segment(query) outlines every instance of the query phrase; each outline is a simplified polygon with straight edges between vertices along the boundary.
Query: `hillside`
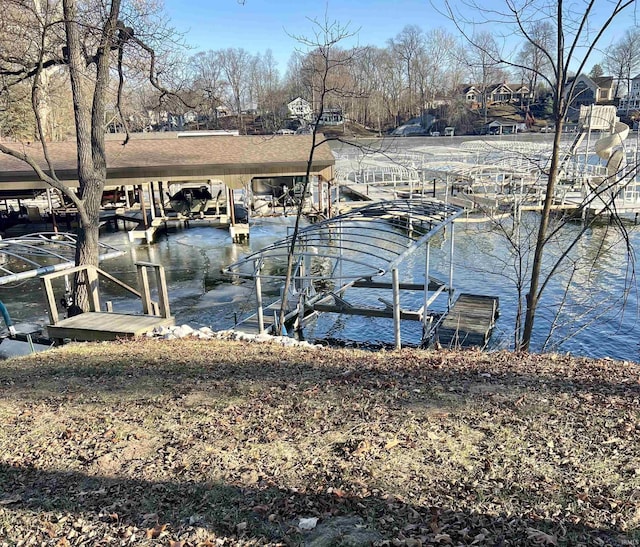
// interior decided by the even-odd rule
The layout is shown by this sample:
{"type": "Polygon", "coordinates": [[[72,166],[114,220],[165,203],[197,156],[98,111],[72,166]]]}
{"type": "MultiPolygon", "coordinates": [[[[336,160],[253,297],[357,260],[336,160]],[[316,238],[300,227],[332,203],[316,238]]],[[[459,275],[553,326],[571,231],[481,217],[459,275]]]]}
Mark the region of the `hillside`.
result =
{"type": "Polygon", "coordinates": [[[195,546],[278,544],[339,545],[637,545],[640,540],[640,364],[531,355],[406,351],[374,353],[202,340],[147,341],[77,345],[0,363],[0,545],[146,545],[195,546]]]}

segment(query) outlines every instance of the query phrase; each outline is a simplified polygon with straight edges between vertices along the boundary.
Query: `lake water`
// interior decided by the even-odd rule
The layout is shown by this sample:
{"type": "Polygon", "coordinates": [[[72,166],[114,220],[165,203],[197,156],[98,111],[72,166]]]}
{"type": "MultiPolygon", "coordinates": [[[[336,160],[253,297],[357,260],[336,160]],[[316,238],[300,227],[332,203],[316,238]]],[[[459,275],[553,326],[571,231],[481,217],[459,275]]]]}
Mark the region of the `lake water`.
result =
{"type": "MultiPolygon", "coordinates": [[[[638,341],[640,334],[635,285],[625,259],[625,249],[617,233],[605,225],[589,230],[577,245],[568,262],[548,288],[539,310],[532,350],[542,349],[557,311],[561,308],[560,319],[545,349],[593,357],[606,357],[640,361],[638,341]]],[[[221,273],[221,268],[243,256],[285,236],[293,218],[259,220],[251,229],[250,245],[232,245],[227,231],[193,223],[191,228],[169,232],[152,245],[130,244],[124,231],[104,234],[102,241],[126,250],[125,256],[102,263],[102,268],[130,285],[136,286],[134,260],[158,262],[165,265],[172,311],[178,324],[186,323],[195,327],[208,326],[216,330],[230,328],[241,315],[253,313],[255,306],[255,293],[252,281],[232,282],[221,273]]],[[[515,290],[513,260],[501,231],[486,223],[476,224],[457,224],[455,228],[454,285],[457,291],[499,296],[501,313],[491,343],[493,349],[512,346],[517,294],[515,290]]],[[[393,344],[393,328],[390,320],[324,314],[306,332],[307,338],[393,344]]],[[[0,298],[5,302],[15,323],[45,323],[46,315],[43,296],[37,279],[15,285],[0,287],[0,298]]],[[[446,281],[449,268],[449,232],[433,241],[431,253],[432,275],[446,281]]],[[[401,271],[401,281],[423,282],[424,276],[424,255],[420,252],[409,258],[401,271]]],[[[104,285],[103,300],[112,300],[116,311],[139,311],[137,302],[130,301],[116,288],[104,285]]],[[[346,295],[350,302],[380,307],[379,296],[391,300],[391,294],[355,289],[346,295]]],[[[422,333],[418,323],[402,322],[402,342],[417,344],[422,333]]],[[[571,224],[565,229],[562,241],[549,247],[549,257],[580,229],[580,224],[571,224]]],[[[421,295],[402,293],[402,307],[417,309],[421,304],[421,295]]],[[[628,228],[631,243],[640,243],[638,229],[630,224],[628,228]]],[[[275,299],[279,287],[265,286],[265,291],[275,299]]],[[[535,213],[524,218],[524,225],[536,223],[535,213]]],[[[0,353],[9,351],[10,341],[0,345],[0,353]]]]}

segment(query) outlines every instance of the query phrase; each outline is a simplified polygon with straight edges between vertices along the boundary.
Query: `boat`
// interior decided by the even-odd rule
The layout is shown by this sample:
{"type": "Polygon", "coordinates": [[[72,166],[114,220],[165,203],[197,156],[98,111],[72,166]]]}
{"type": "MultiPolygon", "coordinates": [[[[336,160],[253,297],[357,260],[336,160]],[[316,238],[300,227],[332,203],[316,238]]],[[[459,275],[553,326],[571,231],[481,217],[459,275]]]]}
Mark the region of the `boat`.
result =
{"type": "Polygon", "coordinates": [[[214,201],[207,186],[201,186],[196,188],[190,187],[184,187],[169,197],[171,208],[178,213],[189,216],[204,214],[207,209],[214,207],[222,192],[220,189],[214,201]]]}

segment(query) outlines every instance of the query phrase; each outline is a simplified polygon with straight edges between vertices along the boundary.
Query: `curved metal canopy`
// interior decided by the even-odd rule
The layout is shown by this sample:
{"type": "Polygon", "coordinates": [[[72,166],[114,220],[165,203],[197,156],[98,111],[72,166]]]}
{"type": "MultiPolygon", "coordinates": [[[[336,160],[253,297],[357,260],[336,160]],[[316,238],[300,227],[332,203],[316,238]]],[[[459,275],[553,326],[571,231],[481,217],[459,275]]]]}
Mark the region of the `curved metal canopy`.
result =
{"type": "MultiPolygon", "coordinates": [[[[449,224],[463,212],[461,208],[428,198],[368,203],[336,217],[313,224],[300,230],[296,248],[296,270],[293,276],[313,280],[340,280],[344,283],[363,278],[383,275],[395,267],[436,233],[449,224]]],[[[263,278],[282,279],[286,277],[286,262],[291,243],[291,235],[243,258],[224,269],[226,274],[249,278],[259,276],[263,278]]]]}
{"type": "MultiPolygon", "coordinates": [[[[77,240],[76,234],[47,232],[41,232],[5,239],[0,239],[0,286],[6,284],[73,267],[75,263],[75,251],[77,240]]],[[[99,261],[123,255],[125,252],[104,243],[99,243],[99,261]]]]}

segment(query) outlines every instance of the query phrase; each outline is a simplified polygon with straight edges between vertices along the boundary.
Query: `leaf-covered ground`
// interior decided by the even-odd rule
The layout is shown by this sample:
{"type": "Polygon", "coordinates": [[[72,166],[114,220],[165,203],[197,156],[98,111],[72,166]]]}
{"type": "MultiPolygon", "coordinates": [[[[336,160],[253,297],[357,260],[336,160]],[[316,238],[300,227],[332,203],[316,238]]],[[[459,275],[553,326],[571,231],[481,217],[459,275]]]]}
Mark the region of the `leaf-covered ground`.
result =
{"type": "Polygon", "coordinates": [[[0,363],[0,545],[150,545],[193,546],[275,544],[342,545],[640,545],[640,364],[552,356],[407,351],[371,353],[345,350],[320,350],[218,341],[180,340],[148,341],[74,346],[0,363]]]}

